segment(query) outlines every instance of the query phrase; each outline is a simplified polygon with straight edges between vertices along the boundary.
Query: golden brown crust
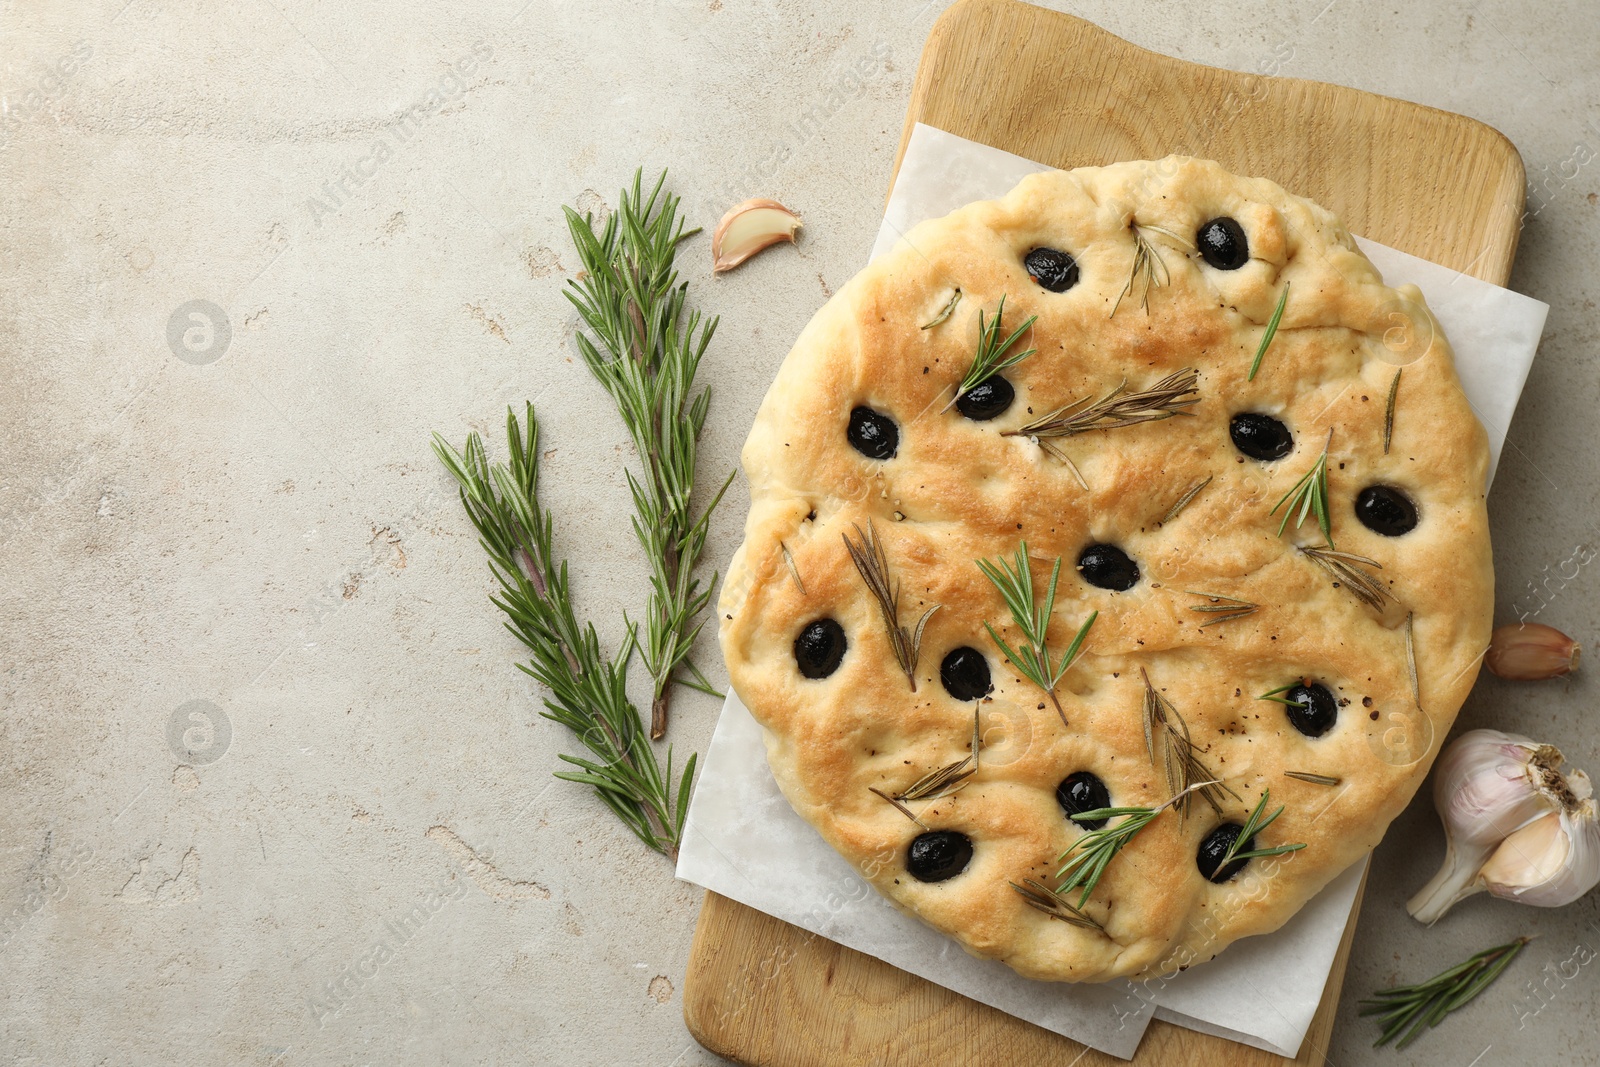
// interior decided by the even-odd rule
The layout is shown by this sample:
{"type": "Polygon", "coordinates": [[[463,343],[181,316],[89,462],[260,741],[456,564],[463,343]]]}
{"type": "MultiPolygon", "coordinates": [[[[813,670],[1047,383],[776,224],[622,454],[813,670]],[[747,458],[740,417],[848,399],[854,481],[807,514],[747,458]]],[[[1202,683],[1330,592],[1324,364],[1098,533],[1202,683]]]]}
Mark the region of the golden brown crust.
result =
{"type": "Polygon", "coordinates": [[[1240,178],[1207,161],[1177,158],[1031,176],[1004,197],[920,225],[819,310],[786,359],[756,419],[742,457],[753,497],[745,537],[721,593],[721,637],[733,687],[767,731],[769,763],[789,802],[891,899],[976,952],[1040,979],[1099,981],[1207,959],[1237,938],[1276,930],[1336,874],[1370,850],[1415,791],[1473,682],[1492,618],[1492,573],[1485,507],[1486,438],[1460,389],[1449,349],[1414,287],[1388,288],[1331,214],[1265,180],[1240,178]],[[1080,831],[1063,817],[1054,789],[1067,774],[1088,769],[1103,779],[1115,804],[1157,806],[1170,795],[1143,736],[1141,668],[1186,719],[1201,755],[1237,795],[1219,816],[1197,802],[1186,820],[1165,811],[1111,861],[1086,907],[1105,933],[1068,925],[1029,908],[1008,883],[1050,876],[1080,831]],[[995,688],[983,705],[983,768],[958,794],[914,807],[926,826],[968,834],[975,856],[960,876],[927,885],[907,876],[904,851],[920,829],[868,787],[893,792],[969,751],[974,707],[950,697],[939,680],[941,658],[959,645],[985,652],[995,688]],[[1057,687],[1070,725],[998,653],[983,624],[1019,641],[1003,602],[974,561],[1012,555],[1025,538],[1040,586],[1058,557],[1063,571],[1049,635],[1058,656],[1089,611],[1100,611],[1082,659],[1057,687]],[[1002,432],[1123,381],[1138,389],[1185,367],[1199,370],[1199,399],[1188,416],[1084,434],[1062,441],[1090,488],[1030,439],[1002,432]],[[1314,521],[1281,534],[1269,509],[1313,463],[1332,429],[1328,503],[1337,548],[1375,559],[1393,601],[1380,612],[1363,605],[1295,549],[1322,543],[1314,521]],[[991,315],[1003,294],[1008,329],[1036,314],[1029,359],[1007,372],[1017,399],[997,420],[976,423],[946,406],[973,356],[979,307],[991,315]],[[913,690],[895,661],[883,622],[840,537],[871,520],[902,589],[901,620],[909,626],[933,603],[913,690]],[[1205,881],[1194,863],[1200,840],[1221,821],[1242,822],[1265,788],[1285,810],[1257,847],[1305,841],[1303,851],[1250,864],[1223,886],[1205,881]],[[1325,682],[1343,702],[1334,729],[1313,740],[1290,726],[1283,705],[1256,697],[1303,676],[1325,682]],[[1381,537],[1355,519],[1355,493],[1374,482],[1400,486],[1417,504],[1421,521],[1409,534],[1381,537]],[[1294,452],[1275,463],[1246,458],[1229,441],[1229,418],[1244,410],[1280,417],[1294,432],[1294,452]],[[850,645],[835,673],[814,681],[798,672],[792,644],[803,625],[823,616],[841,623],[850,645]],[[1215,216],[1237,218],[1249,237],[1251,260],[1239,270],[1217,271],[1184,245],[1215,216]],[[1117,543],[1141,566],[1141,581],[1122,594],[1090,586],[1072,568],[1092,542],[1117,543]],[[891,414],[901,433],[893,459],[870,460],[846,442],[847,419],[858,404],[891,414]],[[1140,307],[1138,288],[1110,314],[1130,275],[1135,218],[1171,275],[1140,307]],[[1038,245],[1070,250],[1082,273],[1073,289],[1051,294],[1029,278],[1022,259],[1038,245]],[[1260,604],[1254,615],[1204,628],[1192,589],[1260,604]],[[1246,374],[1285,284],[1291,287],[1280,327],[1254,382],[1246,374]],[[1385,402],[1398,362],[1406,361],[1388,454],[1383,447],[1385,402]],[[1422,710],[1416,710],[1406,666],[1405,616],[1411,612],[1422,710]],[[1172,522],[1158,521],[1187,488],[1212,478],[1172,522]],[[1284,777],[1286,769],[1340,777],[1337,788],[1284,777]],[[959,287],[963,298],[947,322],[923,330],[959,287]]]}

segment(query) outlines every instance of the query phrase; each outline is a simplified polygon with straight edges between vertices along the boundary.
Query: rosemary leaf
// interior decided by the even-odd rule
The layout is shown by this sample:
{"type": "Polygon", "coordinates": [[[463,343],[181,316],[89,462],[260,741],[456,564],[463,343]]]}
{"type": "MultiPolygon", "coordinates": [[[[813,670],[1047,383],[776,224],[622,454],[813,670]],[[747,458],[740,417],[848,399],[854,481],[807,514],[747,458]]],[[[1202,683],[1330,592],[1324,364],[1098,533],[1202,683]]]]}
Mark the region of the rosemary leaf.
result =
{"type": "Polygon", "coordinates": [[[1269,321],[1253,361],[1247,377],[1247,381],[1253,381],[1261,364],[1262,360],[1276,333],[1284,311],[1289,291],[1290,283],[1286,281],[1275,310],[1269,321]]]}
{"type": "Polygon", "coordinates": [[[892,650],[902,670],[906,674],[912,692],[916,691],[916,671],[923,631],[928,621],[940,606],[935,604],[923,614],[913,630],[909,631],[899,623],[899,583],[891,579],[886,553],[872,523],[870,519],[865,534],[858,525],[854,527],[860,542],[852,541],[848,533],[841,536],[860,575],[879,606],[892,650]]]}
{"type": "Polygon", "coordinates": [[[1242,846],[1264,830],[1282,814],[1284,807],[1280,805],[1272,814],[1262,817],[1271,791],[1264,790],[1261,798],[1217,865],[1219,871],[1234,861],[1289,853],[1308,847],[1305,843],[1287,844],[1270,848],[1242,850],[1242,846]]]}
{"type": "Polygon", "coordinates": [[[1190,610],[1205,613],[1214,614],[1218,617],[1201,624],[1199,628],[1203,630],[1206,626],[1232,621],[1245,617],[1259,610],[1259,604],[1217,594],[1193,591],[1186,591],[1190,595],[1199,596],[1207,599],[1209,604],[1191,605],[1190,610]]]}
{"type": "Polygon", "coordinates": [[[962,291],[957,287],[947,303],[936,317],[920,327],[921,330],[929,330],[943,323],[951,316],[962,297],[962,291]]]}
{"type": "Polygon", "coordinates": [[[875,787],[869,786],[868,790],[891,804],[909,819],[925,830],[931,829],[898,798],[886,793],[875,787]]]}
{"type": "Polygon", "coordinates": [[[1213,480],[1214,475],[1208,475],[1207,477],[1191,486],[1168,510],[1158,522],[1158,525],[1164,525],[1174,520],[1194,498],[1200,492],[1213,480]]]}
{"type": "Polygon", "coordinates": [[[791,552],[785,543],[781,539],[779,543],[782,556],[802,596],[808,595],[805,586],[791,552]]]}
{"type": "Polygon", "coordinates": [[[627,696],[627,669],[638,644],[638,626],[629,624],[622,649],[612,658],[603,654],[592,622],[579,624],[571,597],[566,563],[553,554],[553,518],[538,500],[538,425],[532,404],[526,406],[524,424],[507,410],[508,463],[490,464],[478,433],[471,434],[459,452],[437,433],[432,440],[435,453],[460,486],[460,499],[478,533],[500,591],[490,600],[506,614],[506,626],[531,652],[531,662],[517,665],[548,690],[542,715],[569,728],[595,759],[562,754],[561,759],[578,770],[557,772],[555,777],[591,786],[606,805],[649,847],[676,860],[696,763],[692,754],[675,784],[670,746],[664,772],[649,742],[639,712],[627,696]]]}
{"type": "Polygon", "coordinates": [[[1373,1047],[1381,1046],[1400,1036],[1397,1048],[1406,1048],[1426,1030],[1436,1026],[1447,1015],[1468,1003],[1498,978],[1532,938],[1523,935],[1506,944],[1485,950],[1421,983],[1377,991],[1372,998],[1361,1000],[1360,1016],[1377,1016],[1383,1031],[1373,1047]]]}
{"type": "Polygon", "coordinates": [[[1103,928],[1099,923],[1043,884],[1028,877],[1021,886],[1014,882],[1010,883],[1013,889],[1022,896],[1026,903],[1050,916],[1073,925],[1103,932],[1103,928]]]}
{"type": "Polygon", "coordinates": [[[1310,515],[1314,515],[1330,550],[1335,547],[1331,535],[1331,523],[1328,504],[1327,462],[1332,433],[1330,429],[1325,447],[1312,466],[1274,506],[1268,514],[1274,514],[1287,503],[1288,506],[1277,534],[1282,535],[1298,506],[1299,514],[1294,526],[1298,529],[1310,515]]]}
{"type": "Polygon", "coordinates": [[[979,343],[971,364],[949,404],[945,405],[945,411],[970,390],[997,374],[1015,365],[1036,352],[1033,347],[1016,353],[1010,351],[1037,320],[1037,316],[1032,316],[1008,336],[1002,336],[1002,320],[1006,296],[1002,295],[993,319],[986,322],[983,311],[979,310],[979,343]]]}
{"type": "Polygon", "coordinates": [[[1351,553],[1333,551],[1331,544],[1324,546],[1304,546],[1300,548],[1301,552],[1333,577],[1335,586],[1345,588],[1362,603],[1376,610],[1381,610],[1385,599],[1390,595],[1380,582],[1358,568],[1358,564],[1383,569],[1377,561],[1351,553]]]}
{"type": "Polygon", "coordinates": [[[1420,699],[1420,687],[1415,655],[1413,625],[1414,627],[1414,613],[1408,613],[1405,624],[1406,658],[1408,677],[1415,704],[1418,710],[1422,710],[1420,699]]]}
{"type": "Polygon", "coordinates": [[[1304,683],[1300,681],[1296,681],[1269,691],[1258,696],[1257,700],[1270,700],[1281,703],[1289,707],[1302,708],[1306,707],[1305,703],[1293,701],[1277,695],[1283,693],[1304,683]]]}
{"type": "Polygon", "coordinates": [[[705,548],[710,516],[733,480],[733,471],[698,516],[692,507],[698,443],[710,404],[709,389],[695,390],[695,374],[718,323],[686,307],[687,283],[679,283],[674,263],[679,245],[699,230],[686,230],[678,214],[679,198],[664,191],[665,171],[646,195],[637,170],[630,189],[623,189],[618,210],[596,231],[592,218],[564,208],[569,231],[583,268],[565,292],[589,332],[577,332],[576,344],[591,373],[610,394],[630,434],[643,469],[643,476],[627,475],[635,506],[634,531],[650,567],[651,591],[639,650],[654,681],[650,737],[664,736],[673,682],[713,692],[689,657],[718,578],[714,573],[705,584],[693,574],[705,548]]]}
{"type": "Polygon", "coordinates": [[[1283,776],[1313,784],[1332,787],[1342,784],[1342,778],[1308,772],[1294,771],[1285,771],[1283,776]]]}
{"type": "Polygon", "coordinates": [[[1017,551],[1014,562],[1002,558],[998,561],[979,560],[975,563],[1001,594],[1016,626],[1027,640],[1014,650],[987,621],[985,627],[992,639],[1011,663],[1048,696],[1066,727],[1067,723],[1064,711],[1054,691],[1059,680],[1081,655],[1083,643],[1099,612],[1092,612],[1081,626],[1058,664],[1053,662],[1047,643],[1047,632],[1055,598],[1061,564],[1060,557],[1055,561],[1045,596],[1041,603],[1035,595],[1027,544],[1024,540],[1017,551]]]}
{"type": "Polygon", "coordinates": [[[1389,454],[1392,438],[1393,425],[1397,393],[1403,368],[1398,368],[1387,393],[1383,442],[1383,451],[1385,455],[1389,454]]]}

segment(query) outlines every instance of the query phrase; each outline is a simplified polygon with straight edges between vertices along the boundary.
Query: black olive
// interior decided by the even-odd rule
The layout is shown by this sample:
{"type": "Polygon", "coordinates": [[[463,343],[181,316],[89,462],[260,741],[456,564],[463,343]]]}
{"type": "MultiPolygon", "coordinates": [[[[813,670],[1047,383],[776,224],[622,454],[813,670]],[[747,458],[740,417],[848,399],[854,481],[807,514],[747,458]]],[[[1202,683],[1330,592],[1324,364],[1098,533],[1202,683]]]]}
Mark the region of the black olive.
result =
{"type": "Polygon", "coordinates": [[[847,431],[848,440],[855,449],[867,457],[880,460],[887,460],[895,455],[898,447],[899,431],[893,419],[869,407],[859,406],[852,410],[847,431]]]}
{"type": "Polygon", "coordinates": [[[908,872],[921,882],[940,882],[957,876],[965,870],[973,855],[972,841],[964,834],[953,831],[933,831],[918,835],[909,846],[906,864],[908,872]]]}
{"type": "Polygon", "coordinates": [[[945,656],[941,664],[940,675],[944,687],[951,696],[960,701],[974,701],[982,698],[993,690],[990,667],[984,653],[965,645],[954,649],[945,656]]]}
{"type": "Polygon", "coordinates": [[[1259,460],[1268,461],[1277,460],[1289,454],[1293,447],[1293,436],[1284,423],[1273,417],[1258,413],[1242,413],[1234,416],[1230,423],[1230,436],[1236,448],[1246,455],[1259,460]]]}
{"type": "Polygon", "coordinates": [[[819,679],[831,675],[840,665],[848,644],[844,631],[838,622],[830,618],[814,620],[803,628],[794,643],[794,653],[797,664],[803,676],[812,679],[819,679]]]}
{"type": "Polygon", "coordinates": [[[1248,243],[1243,229],[1237,221],[1228,217],[1217,217],[1204,224],[1197,233],[1196,241],[1202,256],[1209,265],[1219,270],[1236,270],[1245,265],[1249,258],[1248,243]]]}
{"type": "Polygon", "coordinates": [[[1077,569],[1090,584],[1113,591],[1126,591],[1139,581],[1140,572],[1138,567],[1123,550],[1114,545],[1094,544],[1085,549],[1078,559],[1077,569]]]}
{"type": "Polygon", "coordinates": [[[1071,288],[1079,281],[1079,268],[1074,258],[1064,251],[1040,247],[1029,252],[1024,261],[1025,267],[1031,278],[1048,291],[1059,293],[1071,288]]]}
{"type": "MultiPolygon", "coordinates": [[[[1219,869],[1222,858],[1237,839],[1243,828],[1240,824],[1225,823],[1212,830],[1203,840],[1198,850],[1196,860],[1198,868],[1204,877],[1213,883],[1220,884],[1227,882],[1243,869],[1248,860],[1238,859],[1219,869]]],[[[1239,851],[1250,851],[1254,846],[1254,840],[1246,842],[1239,851]]]]}
{"type": "Polygon", "coordinates": [[[1407,533],[1417,525],[1418,515],[1414,502],[1401,490],[1385,485],[1374,485],[1364,489],[1358,494],[1355,504],[1355,511],[1358,518],[1367,528],[1381,535],[1395,537],[1407,533]]]}
{"type": "Polygon", "coordinates": [[[1290,703],[1286,705],[1286,712],[1291,724],[1300,732],[1309,737],[1317,737],[1327,732],[1335,723],[1338,711],[1337,700],[1329,689],[1320,683],[1298,684],[1283,695],[1290,703]]]}
{"type": "Polygon", "coordinates": [[[1013,402],[1015,394],[1013,386],[1003,376],[995,375],[986,379],[964,393],[958,398],[955,405],[962,415],[974,421],[987,421],[1004,413],[1013,402]]]}
{"type": "Polygon", "coordinates": [[[1106,825],[1108,819],[1088,820],[1070,819],[1075,815],[1110,807],[1109,791],[1101,779],[1090,772],[1082,771],[1070,775],[1059,784],[1056,791],[1056,798],[1064,812],[1074,824],[1087,830],[1098,829],[1106,825]]]}

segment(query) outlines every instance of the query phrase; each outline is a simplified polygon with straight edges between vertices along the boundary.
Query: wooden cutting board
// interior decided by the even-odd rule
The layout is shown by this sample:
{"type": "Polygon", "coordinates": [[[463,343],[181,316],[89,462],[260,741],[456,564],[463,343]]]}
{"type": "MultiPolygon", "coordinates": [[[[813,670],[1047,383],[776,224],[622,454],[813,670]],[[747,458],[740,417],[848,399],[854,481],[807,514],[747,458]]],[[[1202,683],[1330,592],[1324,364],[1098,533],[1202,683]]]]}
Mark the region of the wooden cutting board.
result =
{"type": "MultiPolygon", "coordinates": [[[[1353,232],[1494,283],[1506,284],[1516,248],[1524,202],[1524,169],[1515,147],[1500,133],[1466,117],[1343,87],[1273,76],[1294,66],[1290,46],[1266,51],[1255,75],[1204,67],[1141,50],[1079,19],[1010,0],[960,0],[938,19],[923,51],[904,126],[900,156],[917,121],[1063,169],[1181,153],[1211,157],[1237,173],[1264,176],[1333,210],[1353,232]]],[[[713,893],[706,893],[683,987],[685,1019],[696,1040],[720,1055],[756,1067],[923,1067],[927,1064],[1061,1063],[1111,1067],[1117,1060],[713,893]]],[[[1355,926],[1352,915],[1310,1032],[1296,1061],[1158,1021],[1151,1023],[1133,1063],[1215,1065],[1323,1064],[1355,926]]]]}

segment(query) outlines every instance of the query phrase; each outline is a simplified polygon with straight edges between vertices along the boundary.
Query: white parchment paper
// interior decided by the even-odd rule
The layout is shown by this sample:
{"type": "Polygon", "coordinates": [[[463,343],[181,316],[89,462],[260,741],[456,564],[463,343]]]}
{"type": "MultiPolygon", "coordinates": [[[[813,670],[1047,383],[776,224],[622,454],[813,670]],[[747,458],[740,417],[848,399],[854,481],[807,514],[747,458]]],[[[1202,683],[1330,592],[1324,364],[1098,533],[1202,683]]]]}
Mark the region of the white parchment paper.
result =
{"type": "MultiPolygon", "coordinates": [[[[790,808],[768,770],[760,726],[730,693],[700,771],[677,869],[677,876],[1116,1057],[1131,1058],[1152,1016],[1294,1057],[1317,1009],[1365,867],[1364,861],[1345,871],[1276,934],[1237,942],[1215,960],[1168,979],[1081,986],[1023,980],[1003,964],[970,956],[957,943],[899,911],[879,895],[790,808]]],[[[1359,245],[1390,284],[1418,284],[1452,344],[1466,393],[1489,433],[1492,475],[1545,321],[1548,305],[1363,239],[1359,245]]],[[[916,224],[977,200],[1001,197],[1026,175],[1048,167],[920,124],[913,131],[872,255],[886,251],[916,224]]],[[[767,973],[788,961],[773,959],[767,973]]]]}

